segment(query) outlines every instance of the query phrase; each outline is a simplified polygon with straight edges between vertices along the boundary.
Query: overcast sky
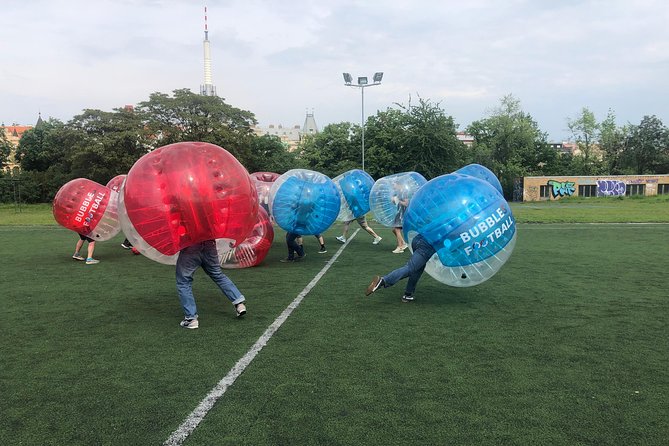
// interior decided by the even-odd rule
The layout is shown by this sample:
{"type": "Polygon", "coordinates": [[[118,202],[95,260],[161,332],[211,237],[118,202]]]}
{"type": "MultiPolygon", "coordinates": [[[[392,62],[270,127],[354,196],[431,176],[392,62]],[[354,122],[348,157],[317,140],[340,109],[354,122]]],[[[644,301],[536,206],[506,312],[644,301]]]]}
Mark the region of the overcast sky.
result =
{"type": "Polygon", "coordinates": [[[318,126],[345,121],[361,123],[361,89],[344,86],[342,72],[371,77],[376,71],[384,71],[383,84],[365,89],[365,116],[422,98],[437,102],[462,130],[473,121],[486,117],[504,96],[512,93],[554,141],[568,139],[567,118],[575,118],[583,107],[588,107],[600,122],[612,108],[619,124],[638,124],[645,115],[655,115],[669,126],[669,3],[665,0],[558,1],[500,0],[284,0],[190,0],[2,0],[0,34],[0,122],[34,125],[38,115],[67,121],[87,107],[106,111],[147,100],[152,92],[172,93],[175,89],[188,88],[197,93],[204,82],[204,6],[208,7],[209,39],[211,43],[213,83],[227,104],[253,112],[261,125],[278,124],[289,126],[304,124],[305,112],[313,109],[318,126]]]}

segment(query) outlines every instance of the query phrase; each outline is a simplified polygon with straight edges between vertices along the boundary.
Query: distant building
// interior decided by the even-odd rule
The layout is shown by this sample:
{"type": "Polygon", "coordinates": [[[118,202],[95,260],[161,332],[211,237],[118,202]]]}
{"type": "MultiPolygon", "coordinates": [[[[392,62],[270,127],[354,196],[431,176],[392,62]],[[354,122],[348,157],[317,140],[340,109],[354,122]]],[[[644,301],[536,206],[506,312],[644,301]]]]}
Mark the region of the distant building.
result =
{"type": "Polygon", "coordinates": [[[256,126],[252,129],[257,136],[270,135],[277,136],[284,144],[287,150],[291,152],[296,150],[301,140],[307,135],[317,134],[319,131],[312,111],[311,113],[307,112],[303,126],[297,125],[297,124],[291,127],[285,127],[280,124],[276,125],[271,123],[268,127],[256,126]]]}
{"type": "MultiPolygon", "coordinates": [[[[578,143],[574,142],[566,141],[561,142],[553,142],[548,144],[553,148],[560,154],[569,154],[576,157],[583,156],[583,152],[580,147],[578,143]]],[[[603,159],[603,152],[600,147],[596,144],[592,144],[590,147],[591,154],[590,152],[591,157],[599,160],[603,159]]]]}
{"type": "Polygon", "coordinates": [[[15,123],[9,126],[5,126],[3,122],[0,127],[5,133],[6,138],[12,146],[12,149],[7,163],[1,169],[7,173],[16,172],[20,171],[20,166],[17,162],[15,157],[16,155],[16,149],[23,134],[28,130],[32,129],[36,126],[40,125],[43,121],[40,113],[35,126],[27,126],[19,125],[15,123]]]}
{"type": "Polygon", "coordinates": [[[459,140],[465,144],[468,148],[474,145],[474,137],[471,135],[469,135],[464,132],[457,132],[456,136],[457,136],[458,140],[459,140]]]}

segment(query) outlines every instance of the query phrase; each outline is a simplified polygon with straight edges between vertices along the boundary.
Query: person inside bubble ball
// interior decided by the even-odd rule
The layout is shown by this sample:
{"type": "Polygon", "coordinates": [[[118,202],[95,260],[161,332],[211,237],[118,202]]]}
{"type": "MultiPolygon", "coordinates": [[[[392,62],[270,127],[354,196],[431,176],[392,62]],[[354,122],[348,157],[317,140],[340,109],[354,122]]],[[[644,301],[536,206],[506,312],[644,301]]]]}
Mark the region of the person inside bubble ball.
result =
{"type": "Polygon", "coordinates": [[[428,261],[436,252],[423,236],[419,234],[412,241],[412,245],[413,253],[408,262],[403,266],[383,276],[375,276],[369,285],[366,290],[365,295],[368,296],[376,291],[380,288],[386,288],[392,286],[404,278],[408,278],[404,294],[402,297],[402,302],[410,302],[414,301],[414,293],[418,282],[423,272],[428,261]]]}
{"type": "Polygon", "coordinates": [[[342,235],[335,238],[341,243],[345,243],[348,232],[350,225],[354,220],[368,233],[373,237],[374,237],[373,244],[377,244],[383,239],[368,225],[365,214],[364,215],[355,219],[344,222],[343,231],[342,235]]]}
{"type": "Polygon", "coordinates": [[[405,251],[408,246],[405,241],[402,234],[403,220],[404,214],[408,206],[409,202],[407,191],[403,189],[400,183],[394,181],[393,186],[394,192],[391,200],[397,207],[397,211],[393,223],[393,228],[392,230],[396,237],[397,242],[397,246],[392,252],[397,254],[405,251]]]}
{"type": "Polygon", "coordinates": [[[237,317],[243,317],[246,313],[245,298],[234,283],[223,273],[219,262],[217,249],[215,240],[206,240],[182,249],[179,253],[176,265],[176,284],[179,299],[184,312],[184,318],[180,323],[181,327],[189,329],[197,329],[199,326],[197,309],[192,289],[193,275],[199,266],[216,284],[235,307],[237,317]]]}
{"type": "Polygon", "coordinates": [[[84,261],[88,264],[95,264],[99,263],[99,260],[93,258],[95,247],[95,240],[81,234],[78,234],[80,238],[77,242],[75,246],[75,251],[72,258],[79,261],[84,261]],[[87,257],[85,258],[79,254],[84,242],[88,242],[87,253],[87,257]]]}
{"type": "Polygon", "coordinates": [[[299,234],[291,232],[286,232],[286,242],[288,250],[288,257],[279,261],[283,263],[288,263],[302,260],[305,256],[304,248],[301,242],[301,237],[299,234]]]}

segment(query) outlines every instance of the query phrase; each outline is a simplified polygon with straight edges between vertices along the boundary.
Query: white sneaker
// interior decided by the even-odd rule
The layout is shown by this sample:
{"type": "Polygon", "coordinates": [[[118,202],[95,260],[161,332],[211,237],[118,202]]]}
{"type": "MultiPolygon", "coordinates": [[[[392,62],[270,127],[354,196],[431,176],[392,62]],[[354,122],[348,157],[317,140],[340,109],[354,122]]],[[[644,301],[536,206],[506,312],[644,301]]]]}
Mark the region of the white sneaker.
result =
{"type": "Polygon", "coordinates": [[[346,242],[346,238],[343,236],[337,236],[336,239],[337,240],[342,243],[345,243],[346,242]]]}
{"type": "Polygon", "coordinates": [[[374,238],[373,243],[375,245],[377,245],[382,239],[382,237],[378,236],[374,238]]]}
{"type": "Polygon", "coordinates": [[[71,257],[74,259],[80,261],[84,261],[85,259],[84,257],[78,254],[75,254],[71,257]]]}
{"type": "Polygon", "coordinates": [[[186,318],[180,322],[180,326],[187,329],[197,329],[199,326],[198,319],[196,318],[192,319],[188,319],[186,318]]]}
{"type": "Polygon", "coordinates": [[[91,264],[96,264],[100,262],[99,260],[92,258],[87,258],[86,260],[86,264],[90,265],[91,264]]]}
{"type": "Polygon", "coordinates": [[[401,247],[399,247],[395,248],[392,252],[393,253],[403,253],[404,251],[405,250],[401,247]]]}

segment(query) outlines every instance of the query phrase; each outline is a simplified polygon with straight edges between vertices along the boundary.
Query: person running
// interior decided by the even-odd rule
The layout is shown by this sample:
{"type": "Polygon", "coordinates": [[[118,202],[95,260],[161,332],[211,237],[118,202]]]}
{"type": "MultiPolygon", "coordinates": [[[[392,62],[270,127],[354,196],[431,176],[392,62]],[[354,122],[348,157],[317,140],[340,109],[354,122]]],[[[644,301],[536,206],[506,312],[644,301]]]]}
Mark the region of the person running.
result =
{"type": "Polygon", "coordinates": [[[368,225],[365,214],[364,215],[355,219],[344,222],[342,235],[335,238],[341,243],[345,243],[347,239],[347,236],[350,225],[354,220],[369,234],[374,238],[372,243],[376,245],[383,239],[368,225]]]}
{"type": "Polygon", "coordinates": [[[302,244],[297,242],[299,238],[301,242],[301,237],[298,233],[288,232],[286,234],[286,243],[288,251],[288,257],[279,261],[283,263],[288,263],[302,260],[305,256],[304,248],[302,244]]]}
{"type": "Polygon", "coordinates": [[[184,319],[180,322],[180,326],[187,329],[195,329],[199,327],[197,307],[193,293],[193,274],[200,266],[235,307],[237,317],[243,317],[246,313],[245,298],[234,283],[223,273],[220,264],[215,240],[206,240],[182,249],[179,253],[176,265],[176,284],[178,295],[184,314],[184,319]]]}
{"type": "Polygon", "coordinates": [[[85,261],[86,264],[95,264],[99,263],[99,260],[93,258],[95,247],[95,240],[81,234],[78,234],[80,238],[77,242],[75,246],[75,251],[72,258],[79,261],[85,261]],[[85,258],[79,254],[83,246],[84,242],[88,242],[87,251],[87,257],[85,258]]]}
{"type": "Polygon", "coordinates": [[[410,302],[414,301],[414,293],[418,282],[425,268],[426,264],[436,251],[420,233],[412,241],[413,254],[405,265],[383,276],[375,276],[367,288],[365,293],[366,297],[375,292],[381,288],[386,288],[392,286],[404,278],[408,278],[404,294],[402,297],[402,302],[410,302]]]}
{"type": "Polygon", "coordinates": [[[396,235],[397,245],[392,252],[397,254],[405,251],[408,246],[402,235],[403,221],[404,214],[409,204],[409,199],[405,190],[401,187],[400,183],[393,183],[394,193],[393,197],[391,199],[393,203],[397,206],[397,212],[394,219],[392,232],[396,235]]]}

